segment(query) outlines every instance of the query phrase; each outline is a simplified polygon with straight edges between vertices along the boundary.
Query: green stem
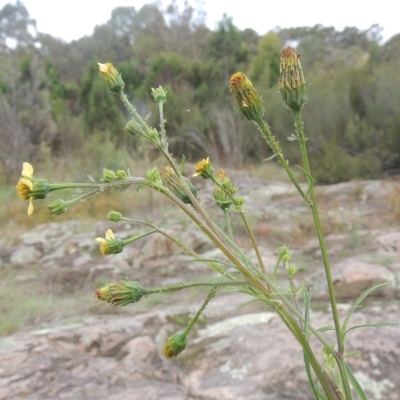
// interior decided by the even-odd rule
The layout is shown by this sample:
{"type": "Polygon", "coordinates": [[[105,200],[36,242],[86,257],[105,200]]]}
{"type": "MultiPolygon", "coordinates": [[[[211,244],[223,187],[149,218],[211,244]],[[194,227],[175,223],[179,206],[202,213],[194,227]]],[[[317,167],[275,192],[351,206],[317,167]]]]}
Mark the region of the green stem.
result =
{"type": "Polygon", "coordinates": [[[311,179],[311,174],[306,147],[306,138],[304,132],[301,112],[293,112],[295,123],[296,131],[298,135],[305,171],[307,172],[306,176],[309,187],[311,202],[309,205],[311,209],[322,255],[328,289],[335,328],[338,347],[338,358],[337,360],[342,379],[346,397],[347,400],[351,400],[352,398],[349,382],[343,359],[345,351],[345,345],[343,337],[341,333],[341,327],[334,289],[330,264],[319,215],[315,193],[311,179]]]}
{"type": "Polygon", "coordinates": [[[290,314],[284,312],[284,311],[279,305],[274,308],[278,314],[300,344],[304,351],[307,356],[310,363],[329,400],[339,400],[338,394],[333,390],[332,386],[332,382],[329,382],[326,376],[323,371],[323,369],[315,357],[306,337],[302,331],[297,323],[290,314]]]}
{"type": "Polygon", "coordinates": [[[249,235],[253,245],[254,251],[255,249],[256,254],[261,270],[265,276],[266,274],[267,276],[267,272],[263,261],[260,252],[255,238],[247,219],[245,212],[241,209],[240,214],[245,225],[247,232],[249,235]]]}
{"type": "MultiPolygon", "coordinates": [[[[123,221],[135,223],[151,227],[155,230],[154,231],[162,235],[174,243],[180,248],[192,256],[197,259],[201,259],[201,256],[197,253],[186,246],[180,241],[155,225],[149,222],[138,220],[122,217],[121,220],[123,221]]],[[[205,262],[206,265],[208,265],[215,270],[226,277],[231,278],[229,274],[226,273],[223,269],[219,267],[214,263],[209,262],[205,262]]]]}
{"type": "Polygon", "coordinates": [[[247,281],[214,282],[200,281],[199,282],[195,282],[176,284],[168,285],[161,287],[155,287],[146,289],[148,294],[173,292],[190,288],[197,287],[219,287],[242,286],[250,286],[248,285],[254,286],[253,284],[247,281]]]}
{"type": "Polygon", "coordinates": [[[229,211],[228,209],[223,209],[224,213],[226,225],[227,230],[228,234],[229,237],[232,243],[236,243],[235,242],[232,229],[230,220],[229,211]]]}
{"type": "Polygon", "coordinates": [[[122,240],[122,242],[124,245],[124,246],[128,244],[132,243],[142,238],[150,235],[158,231],[156,229],[152,229],[154,230],[151,230],[142,234],[140,234],[130,238],[122,240]]]}
{"type": "Polygon", "coordinates": [[[288,175],[302,197],[306,199],[305,194],[290,168],[282,153],[278,143],[273,136],[268,125],[264,120],[261,119],[256,122],[260,129],[262,134],[271,148],[278,158],[281,164],[285,169],[288,175]]]}
{"type": "Polygon", "coordinates": [[[215,295],[217,290],[217,287],[214,287],[208,295],[201,307],[196,314],[189,323],[183,333],[183,336],[187,336],[187,335],[197,321],[204,310],[210,301],[215,295]]]}
{"type": "Polygon", "coordinates": [[[98,187],[102,184],[94,183],[64,183],[62,184],[50,184],[50,191],[53,191],[67,189],[93,189],[98,187]]]}

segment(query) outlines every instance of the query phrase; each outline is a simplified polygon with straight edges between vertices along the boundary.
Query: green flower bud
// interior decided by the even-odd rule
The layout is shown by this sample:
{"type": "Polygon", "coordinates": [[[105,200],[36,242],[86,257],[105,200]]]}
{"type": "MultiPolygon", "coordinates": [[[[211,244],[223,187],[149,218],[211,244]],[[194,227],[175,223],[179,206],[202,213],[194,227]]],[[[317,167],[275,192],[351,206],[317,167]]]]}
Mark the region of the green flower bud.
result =
{"type": "Polygon", "coordinates": [[[145,134],[142,127],[136,120],[132,119],[125,125],[124,129],[128,132],[134,136],[138,135],[143,137],[145,134]]]}
{"type": "Polygon", "coordinates": [[[152,88],[151,91],[154,98],[155,102],[159,104],[160,103],[164,104],[166,102],[166,98],[167,92],[165,89],[160,86],[156,89],[152,88]]]}
{"type": "Polygon", "coordinates": [[[111,182],[118,180],[118,178],[114,171],[110,170],[106,168],[104,168],[102,173],[102,177],[101,181],[104,182],[108,183],[111,182]]]}
{"type": "Polygon", "coordinates": [[[296,53],[292,47],[288,46],[283,51],[281,57],[280,71],[279,88],[284,104],[290,109],[295,112],[299,112],[307,101],[306,84],[300,61],[300,56],[296,53]]]}
{"type": "Polygon", "coordinates": [[[289,247],[285,246],[282,246],[278,248],[278,254],[282,262],[287,263],[291,261],[291,255],[289,247]]]}
{"type": "Polygon", "coordinates": [[[148,181],[151,185],[153,187],[158,189],[162,187],[162,181],[158,170],[157,167],[154,167],[154,168],[146,172],[146,176],[148,181]]]}
{"type": "Polygon", "coordinates": [[[122,214],[116,211],[112,210],[108,213],[107,217],[109,221],[118,223],[122,218],[122,214]]]}
{"type": "Polygon", "coordinates": [[[98,63],[99,73],[103,81],[111,93],[120,94],[123,90],[125,85],[120,75],[113,65],[109,63],[104,64],[98,63]]]}
{"type": "Polygon", "coordinates": [[[62,199],[58,199],[54,201],[47,204],[48,209],[51,215],[53,216],[61,214],[67,211],[67,203],[62,199]]]}
{"type": "MultiPolygon", "coordinates": [[[[165,167],[161,169],[160,174],[163,184],[182,201],[187,204],[192,204],[190,199],[185,190],[184,185],[175,172],[171,167],[165,167]]],[[[198,194],[197,189],[186,177],[182,176],[183,180],[196,199],[198,194]]]]}
{"type": "Polygon", "coordinates": [[[187,344],[187,336],[181,331],[172,335],[168,340],[164,346],[163,352],[164,352],[165,357],[170,358],[176,357],[179,354],[184,350],[187,344]]]}
{"type": "Polygon", "coordinates": [[[225,170],[219,170],[215,175],[215,179],[219,182],[220,186],[216,184],[213,195],[217,205],[223,210],[229,208],[232,204],[232,200],[231,195],[233,197],[237,189],[233,187],[233,185],[227,174],[225,170]],[[228,192],[230,195],[229,197],[228,192]]]}
{"type": "Polygon", "coordinates": [[[231,77],[230,82],[230,91],[234,96],[237,102],[239,109],[248,120],[253,121],[261,120],[265,112],[265,108],[263,102],[261,98],[255,89],[252,83],[243,72],[237,72],[231,77]]]}
{"type": "Polygon", "coordinates": [[[120,180],[126,180],[127,176],[127,173],[125,171],[121,170],[117,170],[116,173],[117,179],[120,180]]]}

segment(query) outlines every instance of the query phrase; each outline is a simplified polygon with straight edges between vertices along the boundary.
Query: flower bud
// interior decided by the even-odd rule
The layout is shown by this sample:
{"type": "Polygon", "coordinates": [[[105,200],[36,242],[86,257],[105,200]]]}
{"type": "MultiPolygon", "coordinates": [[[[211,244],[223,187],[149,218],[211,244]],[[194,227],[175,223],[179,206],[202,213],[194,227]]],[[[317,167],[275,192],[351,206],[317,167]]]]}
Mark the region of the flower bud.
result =
{"type": "Polygon", "coordinates": [[[234,96],[237,102],[238,106],[240,110],[246,118],[250,121],[256,121],[261,120],[265,112],[265,108],[263,102],[261,98],[255,89],[252,83],[243,72],[237,72],[231,77],[230,82],[230,91],[234,96]]]}
{"type": "MultiPolygon", "coordinates": [[[[160,174],[163,184],[182,201],[186,204],[192,204],[191,200],[185,190],[184,185],[175,172],[171,167],[165,167],[161,169],[160,174]]],[[[197,189],[185,176],[180,177],[183,179],[187,186],[197,200],[197,189]]]]}
{"type": "Polygon", "coordinates": [[[165,357],[170,358],[176,357],[179,354],[184,350],[187,344],[187,336],[181,331],[172,335],[168,340],[164,346],[163,352],[164,352],[165,357]]]}
{"type": "Polygon", "coordinates": [[[127,175],[126,171],[121,170],[117,170],[116,173],[117,179],[120,180],[126,180],[127,176],[127,175]]]}
{"type": "Polygon", "coordinates": [[[116,211],[112,210],[108,213],[107,217],[109,221],[118,223],[122,218],[122,214],[116,211]]]}
{"type": "Polygon", "coordinates": [[[143,296],[148,294],[148,291],[140,285],[140,283],[136,281],[131,281],[121,280],[121,281],[107,285],[95,291],[95,296],[100,300],[105,301],[115,306],[125,306],[128,304],[138,302],[143,296]]]}
{"type": "Polygon", "coordinates": [[[224,170],[220,170],[215,174],[215,178],[221,186],[216,184],[213,195],[217,205],[223,210],[229,208],[232,204],[232,199],[237,189],[233,187],[232,183],[227,174],[224,170]]]}
{"type": "Polygon", "coordinates": [[[102,177],[101,181],[107,183],[112,182],[118,180],[118,178],[114,171],[104,168],[102,173],[102,177]]]}
{"type": "Polygon", "coordinates": [[[67,211],[67,203],[62,199],[58,199],[56,200],[51,202],[47,204],[48,209],[51,215],[53,216],[61,214],[67,211]]]}
{"type": "Polygon", "coordinates": [[[154,168],[146,172],[146,177],[150,185],[154,188],[158,189],[162,187],[162,182],[159,171],[158,171],[157,167],[154,167],[154,168]]]}
{"type": "Polygon", "coordinates": [[[123,90],[125,85],[120,75],[113,65],[109,63],[104,64],[98,63],[99,73],[103,81],[111,93],[120,94],[123,90]]]}
{"type": "Polygon", "coordinates": [[[132,119],[125,125],[124,129],[128,132],[133,136],[139,135],[140,136],[145,136],[145,134],[142,128],[142,127],[136,120],[132,119]]]}
{"type": "Polygon", "coordinates": [[[284,104],[294,112],[299,112],[307,101],[306,84],[300,61],[300,56],[296,53],[292,47],[288,46],[283,51],[281,56],[280,71],[279,88],[284,104]]]}
{"type": "Polygon", "coordinates": [[[156,89],[152,88],[151,91],[153,96],[156,103],[161,104],[159,103],[163,104],[166,102],[166,98],[167,92],[165,89],[160,86],[156,89]]]}
{"type": "Polygon", "coordinates": [[[279,257],[282,262],[287,263],[291,261],[291,255],[289,247],[285,246],[282,246],[278,248],[278,253],[279,257]]]}

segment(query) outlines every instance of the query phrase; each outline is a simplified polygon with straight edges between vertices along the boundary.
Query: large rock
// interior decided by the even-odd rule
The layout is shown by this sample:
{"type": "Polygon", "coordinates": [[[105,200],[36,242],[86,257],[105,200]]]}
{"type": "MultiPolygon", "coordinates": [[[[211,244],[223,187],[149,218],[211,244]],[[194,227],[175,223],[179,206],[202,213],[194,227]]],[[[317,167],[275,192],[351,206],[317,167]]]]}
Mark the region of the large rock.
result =
{"type": "MultiPolygon", "coordinates": [[[[394,298],[396,294],[396,287],[395,276],[393,272],[387,268],[381,265],[366,263],[354,258],[349,258],[337,264],[332,265],[332,278],[337,299],[352,299],[354,300],[366,290],[376,285],[388,282],[389,284],[371,293],[371,298],[394,298]]],[[[310,278],[313,288],[312,293],[312,297],[318,299],[329,299],[329,294],[324,271],[320,271],[310,278]]]]}

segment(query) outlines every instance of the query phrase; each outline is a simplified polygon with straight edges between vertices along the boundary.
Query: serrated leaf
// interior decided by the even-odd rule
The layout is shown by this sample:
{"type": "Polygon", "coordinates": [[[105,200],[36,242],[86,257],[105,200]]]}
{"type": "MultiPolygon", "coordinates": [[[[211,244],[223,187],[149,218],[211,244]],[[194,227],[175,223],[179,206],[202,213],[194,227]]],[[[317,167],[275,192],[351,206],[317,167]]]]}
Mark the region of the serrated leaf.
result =
{"type": "Polygon", "coordinates": [[[345,361],[345,366],[348,377],[351,384],[358,396],[360,400],[368,400],[363,390],[355,377],[352,372],[348,364],[345,361]]]}
{"type": "Polygon", "coordinates": [[[388,285],[392,283],[393,282],[386,282],[374,286],[368,289],[361,294],[357,299],[350,310],[343,324],[342,329],[342,335],[344,335],[347,330],[347,326],[353,313],[354,313],[359,306],[362,301],[370,294],[374,291],[380,288],[388,285]]]}

